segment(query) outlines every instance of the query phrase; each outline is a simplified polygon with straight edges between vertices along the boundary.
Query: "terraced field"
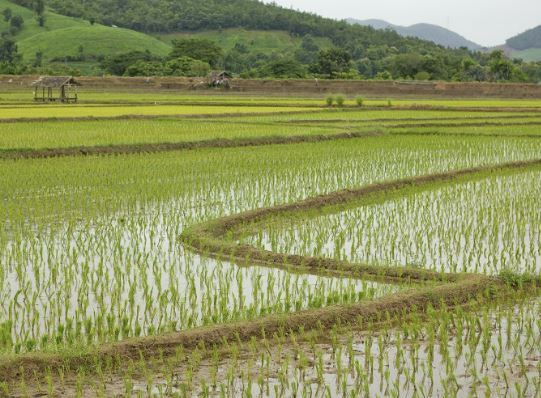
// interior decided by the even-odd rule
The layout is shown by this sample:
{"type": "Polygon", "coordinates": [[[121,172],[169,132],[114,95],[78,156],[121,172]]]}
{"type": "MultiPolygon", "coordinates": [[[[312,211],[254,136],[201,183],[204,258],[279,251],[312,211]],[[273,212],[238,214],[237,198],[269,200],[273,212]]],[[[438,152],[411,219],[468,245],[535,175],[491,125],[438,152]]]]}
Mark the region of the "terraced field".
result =
{"type": "Polygon", "coordinates": [[[120,396],[241,397],[488,396],[541,397],[541,334],[539,290],[541,283],[541,215],[539,209],[541,166],[541,103],[534,101],[424,101],[419,103],[395,100],[336,109],[313,99],[251,99],[243,97],[196,97],[168,95],[164,105],[137,103],[117,92],[105,95],[116,103],[90,103],[72,107],[23,105],[16,94],[8,93],[0,110],[0,215],[0,396],[120,396]]]}

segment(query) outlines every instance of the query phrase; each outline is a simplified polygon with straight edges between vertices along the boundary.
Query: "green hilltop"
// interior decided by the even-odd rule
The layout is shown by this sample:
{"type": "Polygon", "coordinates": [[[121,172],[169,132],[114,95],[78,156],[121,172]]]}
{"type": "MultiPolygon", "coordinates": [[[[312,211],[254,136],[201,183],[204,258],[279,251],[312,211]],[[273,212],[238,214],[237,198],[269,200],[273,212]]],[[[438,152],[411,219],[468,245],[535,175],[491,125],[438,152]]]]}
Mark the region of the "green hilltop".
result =
{"type": "MultiPolygon", "coordinates": [[[[59,61],[67,57],[77,57],[81,51],[90,58],[97,58],[115,54],[119,52],[136,51],[147,51],[160,56],[166,55],[171,49],[170,45],[151,36],[128,29],[105,26],[97,23],[92,24],[86,20],[57,14],[49,10],[45,10],[45,27],[40,27],[32,10],[18,5],[6,0],[0,0],[0,12],[8,8],[12,10],[13,15],[20,15],[24,21],[22,29],[14,35],[19,52],[25,60],[30,61],[35,58],[37,52],[42,52],[44,62],[55,60],[59,61]]],[[[9,29],[9,23],[0,18],[0,31],[5,31],[9,29]]]]}

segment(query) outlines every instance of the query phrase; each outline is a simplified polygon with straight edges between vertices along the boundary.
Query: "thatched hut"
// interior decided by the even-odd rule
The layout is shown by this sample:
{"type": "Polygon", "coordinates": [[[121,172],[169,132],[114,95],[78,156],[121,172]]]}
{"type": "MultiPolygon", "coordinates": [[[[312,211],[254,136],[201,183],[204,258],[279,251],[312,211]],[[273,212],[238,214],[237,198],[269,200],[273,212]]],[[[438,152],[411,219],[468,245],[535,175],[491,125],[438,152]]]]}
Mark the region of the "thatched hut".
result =
{"type": "Polygon", "coordinates": [[[214,71],[210,73],[209,78],[209,86],[214,87],[222,87],[229,88],[231,85],[232,74],[226,71],[214,71]]]}
{"type": "Polygon", "coordinates": [[[33,83],[34,91],[34,101],[41,102],[56,102],[69,103],[71,102],[76,103],[78,99],[77,87],[81,85],[71,76],[43,76],[33,83]]]}

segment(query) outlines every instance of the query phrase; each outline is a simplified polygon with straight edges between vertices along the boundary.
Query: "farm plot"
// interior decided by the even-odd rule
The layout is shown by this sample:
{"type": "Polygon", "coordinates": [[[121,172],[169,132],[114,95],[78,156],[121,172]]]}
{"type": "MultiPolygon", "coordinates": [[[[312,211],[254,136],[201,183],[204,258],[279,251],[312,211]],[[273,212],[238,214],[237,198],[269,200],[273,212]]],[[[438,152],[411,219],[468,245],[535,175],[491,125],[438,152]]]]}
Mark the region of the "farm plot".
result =
{"type": "Polygon", "coordinates": [[[396,198],[391,194],[384,197],[380,202],[373,201],[351,209],[341,209],[340,213],[319,216],[309,219],[304,215],[299,215],[300,221],[293,223],[290,215],[287,220],[265,223],[264,229],[253,236],[246,238],[246,242],[276,252],[328,257],[351,262],[394,265],[426,268],[439,272],[458,272],[497,275],[504,272],[539,274],[541,270],[541,211],[539,207],[540,185],[530,183],[541,180],[541,168],[516,174],[491,176],[446,187],[436,187],[426,191],[419,190],[396,198]]]}
{"type": "Polygon", "coordinates": [[[275,336],[243,345],[234,342],[223,348],[200,349],[192,352],[180,350],[170,358],[153,362],[131,361],[127,370],[121,374],[105,371],[98,376],[81,375],[77,383],[68,379],[50,389],[57,394],[63,392],[74,396],[79,391],[87,396],[103,394],[143,394],[216,397],[229,396],[299,396],[316,397],[339,396],[493,396],[538,396],[540,389],[540,348],[541,328],[538,317],[541,304],[540,300],[516,296],[514,305],[500,303],[469,311],[444,309],[431,312],[429,317],[414,316],[397,328],[384,324],[374,325],[366,331],[336,327],[329,330],[320,329],[310,333],[302,331],[285,336],[275,336]]]}
{"type": "MultiPolygon", "coordinates": [[[[64,106],[44,107],[38,106],[19,108],[7,107],[1,110],[0,116],[0,120],[21,119],[42,119],[65,118],[71,119],[80,118],[102,118],[158,116],[203,115],[235,114],[272,113],[277,113],[276,107],[254,106],[229,106],[181,105],[132,105],[130,106],[64,106]]],[[[284,109],[279,108],[278,112],[309,111],[311,108],[295,107],[289,107],[284,109]]]]}
{"type": "Polygon", "coordinates": [[[229,118],[195,119],[171,117],[165,119],[155,115],[149,120],[134,120],[129,117],[123,120],[93,120],[77,119],[73,120],[21,121],[2,124],[3,132],[0,138],[0,158],[46,157],[103,154],[124,154],[142,152],[161,152],[199,147],[226,147],[311,142],[381,135],[385,133],[414,135],[424,133],[473,134],[525,136],[536,135],[541,122],[540,114],[532,113],[473,112],[460,115],[454,111],[369,110],[363,111],[330,110],[317,112],[229,118]]]}
{"type": "Polygon", "coordinates": [[[426,134],[430,134],[465,135],[507,136],[537,137],[541,137],[541,125],[516,124],[512,121],[506,126],[505,122],[501,121],[503,125],[482,126],[482,125],[465,127],[459,124],[455,125],[439,126],[435,125],[431,127],[419,127],[419,126],[392,128],[391,131],[396,134],[411,134],[415,135],[426,134]]]}
{"type": "Polygon", "coordinates": [[[2,125],[2,134],[0,138],[0,148],[4,151],[80,147],[109,146],[139,144],[158,144],[225,139],[233,140],[238,139],[269,137],[307,136],[322,134],[342,133],[344,129],[331,126],[319,126],[273,125],[255,121],[250,123],[232,120],[228,122],[221,120],[191,120],[159,119],[157,120],[122,120],[100,121],[29,122],[7,123],[2,125]]]}
{"type": "MultiPolygon", "coordinates": [[[[8,352],[30,351],[51,345],[56,348],[77,343],[72,334],[76,332],[92,343],[118,340],[129,336],[183,329],[228,319],[244,319],[251,310],[256,317],[272,307],[278,309],[292,279],[278,276],[273,280],[278,285],[267,302],[262,287],[270,284],[263,273],[255,270],[241,275],[232,268],[193,257],[177,244],[177,237],[186,226],[202,220],[257,207],[292,201],[349,186],[455,168],[535,157],[540,150],[526,141],[498,141],[475,138],[459,142],[437,138],[428,141],[411,138],[401,140],[402,148],[397,148],[395,138],[385,138],[352,143],[336,141],[332,145],[335,156],[327,160],[329,147],[318,144],[260,148],[249,154],[242,150],[194,152],[181,157],[171,154],[167,156],[149,155],[126,158],[70,158],[46,161],[4,162],[2,213],[5,217],[6,227],[1,237],[3,270],[2,307],[5,315],[4,328],[13,332],[3,347],[8,352]],[[236,299],[237,305],[217,311],[214,305],[234,302],[233,293],[262,295],[257,309],[248,310],[251,298],[236,299]],[[210,308],[200,311],[202,295],[197,286],[206,286],[210,308]],[[458,152],[470,155],[457,160],[454,154],[458,152]],[[225,292],[213,290],[214,285],[224,286],[225,292]],[[272,184],[275,188],[272,192],[260,189],[272,184]],[[259,278],[259,285],[254,293],[251,285],[259,278]],[[237,316],[240,306],[249,312],[237,316]],[[432,145],[438,145],[442,152],[433,152],[432,145]],[[24,312],[17,311],[20,305],[26,306],[24,312]]],[[[300,279],[294,288],[306,287],[298,297],[306,297],[303,305],[291,295],[290,310],[326,302],[334,295],[357,301],[358,285],[349,280],[338,284],[333,292],[331,281],[310,292],[310,284],[300,279]],[[319,299],[308,299],[316,292],[322,295],[319,299]]]]}
{"type": "MultiPolygon", "coordinates": [[[[400,385],[413,396],[416,383],[427,394],[432,381],[445,391],[497,391],[520,384],[520,393],[536,396],[538,324],[532,323],[538,306],[536,295],[539,217],[535,199],[541,159],[541,141],[527,137],[476,136],[387,135],[251,148],[209,148],[190,151],[105,157],[0,160],[0,210],[4,218],[0,234],[0,390],[8,394],[95,395],[153,393],[185,396],[256,395],[261,387],[267,395],[298,393],[341,394],[390,394],[400,385]],[[479,313],[452,311],[446,307],[478,301],[479,305],[496,299],[515,311],[517,318],[499,308],[481,309],[479,313]],[[485,364],[495,362],[525,370],[503,387],[509,375],[490,373],[485,364]],[[494,339],[485,337],[496,326],[520,321],[530,326],[507,335],[493,333],[494,339]],[[453,384],[461,368],[471,371],[479,363],[478,373],[453,384]],[[458,339],[445,334],[449,328],[437,328],[436,319],[453,324],[458,339]],[[291,209],[288,222],[269,213],[291,209]],[[516,348],[520,342],[531,348],[532,360],[516,348]],[[402,245],[403,239],[419,237],[419,245],[402,245]],[[216,226],[224,227],[218,234],[199,239],[201,231],[213,234],[216,226]],[[360,329],[350,333],[335,324],[350,324],[360,329]],[[519,296],[506,297],[509,285],[519,289],[519,296]],[[462,252],[461,263],[447,254],[455,249],[462,252]],[[440,348],[446,345],[470,347],[454,352],[440,348]],[[497,352],[502,337],[512,347],[497,352]],[[429,217],[438,219],[427,232],[424,227],[429,217]],[[488,234],[491,228],[502,235],[494,242],[488,234]],[[483,336],[482,348],[468,336],[483,336]],[[431,364],[442,364],[436,375],[430,373],[431,364]],[[398,242],[392,251],[386,239],[398,242]],[[279,249],[298,256],[280,256],[279,249]],[[400,373],[386,371],[391,363],[400,373]],[[310,209],[310,203],[322,203],[318,209],[310,209]],[[262,257],[258,255],[263,248],[272,249],[262,257]],[[263,380],[253,374],[263,368],[263,380]],[[370,245],[361,239],[367,232],[370,245]],[[524,388],[525,376],[532,384],[524,388]],[[341,196],[345,202],[331,202],[341,196]],[[262,215],[252,223],[249,217],[262,215]]],[[[251,134],[241,126],[254,127],[261,138],[275,133],[285,119],[269,122],[247,117],[234,122],[179,120],[155,133],[157,142],[183,131],[190,139],[251,134]]],[[[116,124],[116,145],[155,139],[144,134],[151,121],[132,136],[126,133],[133,125],[116,124]]],[[[315,134],[328,128],[315,125],[311,131],[299,117],[283,134],[315,134]]],[[[24,130],[15,123],[13,133],[3,144],[15,148],[24,130]]],[[[89,135],[111,121],[81,122],[89,135]]],[[[48,147],[70,140],[67,129],[50,139],[48,147]]],[[[82,132],[67,146],[90,142],[82,132]]],[[[438,118],[419,110],[413,117],[420,119],[438,118]]],[[[29,150],[40,149],[26,141],[29,150]]]]}

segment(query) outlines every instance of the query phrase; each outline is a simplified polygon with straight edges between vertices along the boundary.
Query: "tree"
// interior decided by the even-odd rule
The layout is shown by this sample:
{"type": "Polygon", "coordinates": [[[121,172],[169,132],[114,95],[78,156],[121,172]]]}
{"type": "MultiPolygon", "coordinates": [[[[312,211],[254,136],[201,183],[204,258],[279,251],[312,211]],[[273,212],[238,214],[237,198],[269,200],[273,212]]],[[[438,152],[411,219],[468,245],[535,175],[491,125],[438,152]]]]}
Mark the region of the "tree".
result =
{"type": "Polygon", "coordinates": [[[173,41],[173,48],[169,56],[170,59],[185,57],[189,57],[196,60],[204,61],[211,65],[211,67],[216,67],[222,59],[223,55],[222,49],[213,41],[205,39],[193,39],[178,39],[173,41]]]}
{"type": "Polygon", "coordinates": [[[2,13],[2,14],[4,17],[4,21],[9,22],[12,17],[13,14],[11,9],[9,8],[5,8],[2,13]]]}
{"type": "Polygon", "coordinates": [[[182,57],[170,60],[165,63],[164,68],[164,75],[181,76],[194,77],[205,76],[209,74],[210,70],[210,66],[208,63],[188,57],[182,57]]]}
{"type": "Polygon", "coordinates": [[[12,64],[18,61],[18,51],[17,46],[14,40],[10,37],[4,34],[0,40],[0,62],[3,63],[12,64]]]}
{"type": "Polygon", "coordinates": [[[154,56],[148,51],[143,52],[141,51],[134,51],[126,53],[108,57],[103,60],[101,64],[102,68],[109,73],[114,75],[121,76],[125,74],[128,67],[134,64],[138,61],[150,62],[151,61],[157,61],[161,60],[158,57],[154,56]]]}
{"type": "Polygon", "coordinates": [[[312,36],[308,34],[303,39],[299,48],[295,54],[295,58],[300,62],[304,64],[311,64],[316,62],[318,58],[318,54],[320,50],[319,46],[317,44],[312,36]]]}
{"type": "Polygon", "coordinates": [[[35,55],[35,59],[33,65],[35,67],[41,67],[42,65],[43,55],[42,51],[37,51],[35,55]]]}
{"type": "Polygon", "coordinates": [[[328,76],[328,78],[333,79],[336,74],[349,71],[351,64],[351,55],[346,50],[339,48],[331,48],[331,49],[319,51],[318,61],[314,68],[317,73],[328,76]]]}
{"type": "Polygon", "coordinates": [[[148,62],[140,60],[129,66],[126,70],[125,75],[128,76],[164,76],[164,68],[162,63],[157,61],[152,61],[148,62]]]}
{"type": "Polygon", "coordinates": [[[390,64],[390,70],[392,74],[395,78],[414,78],[415,75],[423,70],[423,58],[420,54],[416,53],[406,53],[397,55],[392,58],[390,64]]]}
{"type": "Polygon", "coordinates": [[[45,9],[45,4],[44,0],[34,0],[33,9],[34,9],[39,26],[42,27],[45,25],[45,13],[44,15],[45,9]]]}
{"type": "Polygon", "coordinates": [[[489,69],[494,81],[503,80],[511,80],[513,72],[513,66],[511,62],[506,58],[502,50],[495,50],[490,54],[488,62],[489,69]]]}
{"type": "Polygon", "coordinates": [[[304,66],[294,59],[288,58],[284,58],[271,61],[261,67],[261,72],[259,73],[261,77],[288,78],[302,78],[306,76],[306,70],[304,66]]]}
{"type": "Polygon", "coordinates": [[[16,33],[22,29],[24,23],[24,19],[19,15],[14,15],[10,20],[10,31],[14,34],[16,33]]]}

